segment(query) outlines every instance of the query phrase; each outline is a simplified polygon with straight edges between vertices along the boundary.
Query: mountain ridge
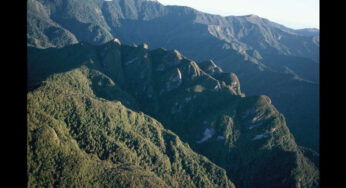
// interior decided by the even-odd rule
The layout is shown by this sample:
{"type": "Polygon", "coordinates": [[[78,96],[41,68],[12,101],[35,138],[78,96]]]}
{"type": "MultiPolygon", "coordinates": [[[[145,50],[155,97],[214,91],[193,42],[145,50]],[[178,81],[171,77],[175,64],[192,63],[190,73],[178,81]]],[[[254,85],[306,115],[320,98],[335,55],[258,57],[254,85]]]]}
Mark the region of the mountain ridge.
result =
{"type": "Polygon", "coordinates": [[[224,170],[212,163],[205,157],[195,153],[172,132],[166,129],[158,122],[152,118],[141,113],[134,112],[115,100],[109,101],[96,96],[93,91],[95,86],[91,88],[89,84],[91,80],[96,81],[95,85],[99,88],[100,81],[109,84],[107,89],[111,89],[114,83],[101,73],[83,66],[70,71],[49,76],[42,86],[28,94],[28,186],[107,186],[126,187],[130,186],[143,187],[199,187],[203,186],[212,187],[216,186],[229,187],[234,187],[233,183],[229,181],[224,170]]]}
{"type": "MultiPolygon", "coordinates": [[[[319,172],[313,162],[303,154],[286,125],[284,116],[278,112],[271,102],[270,98],[266,96],[245,97],[240,90],[240,83],[235,74],[225,73],[211,60],[199,63],[189,59],[176,50],[157,49],[150,51],[147,45],[130,45],[122,44],[117,40],[113,40],[100,46],[95,46],[84,42],[59,49],[38,49],[28,48],[28,76],[29,86],[32,80],[36,84],[48,78],[51,80],[44,90],[52,95],[59,95],[60,91],[54,91],[56,86],[68,91],[75,91],[83,93],[93,93],[107,101],[117,100],[128,108],[134,109],[136,113],[144,113],[156,119],[169,129],[175,132],[179,138],[195,151],[200,152],[226,170],[227,175],[236,186],[247,187],[264,187],[268,186],[289,187],[307,187],[318,186],[319,172]],[[70,76],[66,75],[66,71],[81,67],[88,67],[84,72],[96,72],[87,77],[80,79],[83,74],[69,72],[70,76]],[[59,79],[62,74],[61,78],[71,80],[66,82],[57,82],[55,78],[59,79]],[[70,87],[63,87],[62,83],[68,83],[70,87]],[[78,84],[77,80],[83,80],[83,84],[78,84]],[[274,164],[274,168],[266,167],[270,164],[274,164]],[[50,69],[46,68],[48,61],[50,69]]],[[[51,114],[51,110],[61,115],[52,115],[57,118],[65,118],[63,111],[53,100],[49,108],[44,110],[51,114]]],[[[71,119],[71,125],[83,128],[89,124],[88,120],[75,124],[75,120],[71,119]]],[[[82,139],[86,138],[77,131],[74,137],[82,139]]],[[[39,98],[32,98],[43,105],[47,106],[44,101],[39,102],[39,98]]],[[[80,109],[95,109],[91,106],[80,109]]],[[[92,147],[89,142],[83,147],[92,147]]],[[[107,119],[108,115],[102,115],[102,119],[107,119]]],[[[86,101],[81,105],[87,105],[91,102],[86,101]]],[[[115,124],[121,127],[123,123],[119,122],[115,124]]],[[[62,99],[69,96],[60,95],[62,99]]]]}

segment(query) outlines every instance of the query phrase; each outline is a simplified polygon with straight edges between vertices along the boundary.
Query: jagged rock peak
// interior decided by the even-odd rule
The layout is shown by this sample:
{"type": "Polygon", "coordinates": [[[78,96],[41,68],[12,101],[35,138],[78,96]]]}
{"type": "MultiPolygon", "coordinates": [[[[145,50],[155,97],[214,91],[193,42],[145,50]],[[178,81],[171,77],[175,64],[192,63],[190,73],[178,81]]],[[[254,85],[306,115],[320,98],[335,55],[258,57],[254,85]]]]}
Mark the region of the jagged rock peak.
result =
{"type": "Polygon", "coordinates": [[[145,49],[149,49],[148,44],[144,43],[141,45],[139,46],[143,48],[145,49]]]}
{"type": "Polygon", "coordinates": [[[121,43],[119,39],[118,38],[114,38],[113,41],[113,42],[118,44],[121,45],[121,43]]]}
{"type": "Polygon", "coordinates": [[[217,66],[214,62],[214,61],[210,59],[211,60],[209,60],[214,68],[218,67],[217,66]]]}
{"type": "Polygon", "coordinates": [[[218,74],[218,73],[222,73],[223,71],[222,69],[215,64],[213,60],[209,59],[209,60],[198,63],[198,65],[202,70],[211,75],[218,74]]]}
{"type": "Polygon", "coordinates": [[[201,65],[210,66],[214,68],[218,67],[211,58],[210,60],[209,58],[209,60],[198,63],[201,65]]]}
{"type": "Polygon", "coordinates": [[[183,59],[181,54],[178,50],[174,49],[173,51],[176,55],[179,60],[182,60],[183,59]]]}

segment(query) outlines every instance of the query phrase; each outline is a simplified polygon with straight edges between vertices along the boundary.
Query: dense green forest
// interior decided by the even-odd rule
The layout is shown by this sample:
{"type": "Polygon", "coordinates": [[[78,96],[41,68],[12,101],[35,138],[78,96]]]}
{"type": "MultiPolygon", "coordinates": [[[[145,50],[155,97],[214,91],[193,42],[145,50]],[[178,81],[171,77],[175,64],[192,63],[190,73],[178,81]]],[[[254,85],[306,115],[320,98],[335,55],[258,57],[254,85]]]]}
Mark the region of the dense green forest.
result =
{"type": "Polygon", "coordinates": [[[114,0],[110,1],[98,0],[85,0],[81,1],[71,0],[28,0],[27,7],[27,46],[39,48],[62,47],[84,41],[99,45],[116,38],[127,44],[138,44],[147,43],[151,49],[164,48],[171,50],[176,49],[188,57],[198,62],[213,59],[214,63],[225,71],[235,73],[242,84],[242,90],[247,96],[268,95],[278,110],[285,115],[287,123],[298,144],[319,152],[319,30],[304,29],[300,30],[294,30],[256,15],[236,16],[223,16],[207,14],[189,7],[175,6],[165,6],[155,1],[137,0],[114,0]]]}
{"type": "Polygon", "coordinates": [[[297,145],[294,138],[287,126],[285,118],[273,105],[270,98],[264,95],[247,97],[241,90],[240,82],[236,74],[225,72],[211,60],[198,63],[186,57],[177,50],[167,50],[162,48],[150,50],[147,44],[137,45],[122,44],[117,38],[102,45],[94,45],[84,42],[60,48],[50,48],[46,49],[28,48],[28,84],[29,88],[27,109],[28,127],[28,167],[29,187],[69,186],[84,187],[243,187],[319,187],[318,153],[297,145]]]}

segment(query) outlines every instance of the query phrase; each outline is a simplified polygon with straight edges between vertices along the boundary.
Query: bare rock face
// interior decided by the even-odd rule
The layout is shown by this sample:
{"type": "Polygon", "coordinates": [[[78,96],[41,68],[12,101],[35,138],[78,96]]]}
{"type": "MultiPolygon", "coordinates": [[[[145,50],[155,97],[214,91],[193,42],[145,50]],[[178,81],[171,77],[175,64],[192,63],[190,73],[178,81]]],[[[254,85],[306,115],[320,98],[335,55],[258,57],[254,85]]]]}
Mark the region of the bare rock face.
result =
{"type": "Polygon", "coordinates": [[[144,43],[141,45],[139,46],[145,49],[149,49],[149,48],[148,44],[144,43]]]}
{"type": "Polygon", "coordinates": [[[177,67],[176,71],[169,79],[166,83],[166,87],[167,91],[170,91],[179,87],[182,83],[182,75],[179,69],[177,67]]]}
{"type": "Polygon", "coordinates": [[[115,38],[114,40],[113,38],[113,42],[119,44],[117,45],[121,45],[121,43],[119,39],[115,38]]]}

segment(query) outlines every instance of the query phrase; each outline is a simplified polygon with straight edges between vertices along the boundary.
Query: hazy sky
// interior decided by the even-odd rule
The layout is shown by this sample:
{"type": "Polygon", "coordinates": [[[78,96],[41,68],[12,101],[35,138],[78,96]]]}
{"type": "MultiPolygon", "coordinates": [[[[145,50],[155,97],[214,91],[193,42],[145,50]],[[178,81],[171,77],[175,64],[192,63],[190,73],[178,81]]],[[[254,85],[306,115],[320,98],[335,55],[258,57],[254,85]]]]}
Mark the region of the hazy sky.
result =
{"type": "Polygon", "coordinates": [[[165,5],[182,5],[191,7],[204,12],[226,16],[234,15],[235,16],[254,14],[267,19],[274,22],[281,24],[294,29],[309,28],[319,28],[319,0],[157,0],[161,3],[165,5]]]}

